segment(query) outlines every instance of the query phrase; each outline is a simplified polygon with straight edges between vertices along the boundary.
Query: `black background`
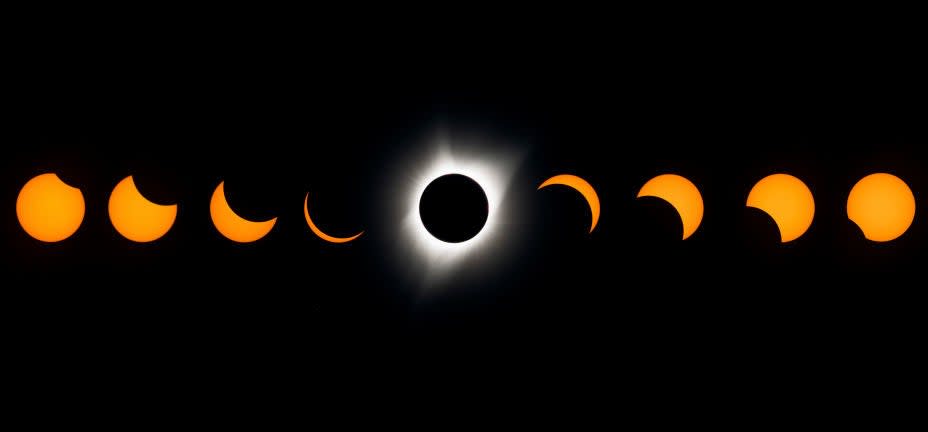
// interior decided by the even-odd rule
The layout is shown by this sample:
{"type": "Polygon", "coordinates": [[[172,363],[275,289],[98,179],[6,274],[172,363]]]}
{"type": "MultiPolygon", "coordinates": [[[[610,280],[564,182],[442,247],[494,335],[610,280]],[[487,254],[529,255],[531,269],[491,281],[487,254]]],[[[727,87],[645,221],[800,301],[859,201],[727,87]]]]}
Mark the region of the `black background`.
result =
{"type": "Polygon", "coordinates": [[[600,23],[581,32],[557,28],[538,34],[514,30],[501,36],[445,29],[417,30],[395,42],[367,36],[350,42],[345,33],[288,32],[239,37],[214,32],[188,39],[73,43],[64,38],[8,57],[3,95],[0,219],[5,275],[0,303],[10,345],[26,362],[105,353],[153,359],[204,355],[297,363],[320,354],[312,349],[319,340],[355,341],[414,336],[417,350],[461,339],[488,351],[539,343],[554,357],[571,358],[585,365],[627,365],[636,374],[668,376],[791,376],[795,371],[839,377],[864,367],[893,375],[920,361],[925,300],[921,270],[925,256],[925,80],[917,53],[896,43],[835,33],[798,37],[788,28],[748,37],[743,29],[640,27],[600,23]],[[398,221],[384,213],[384,201],[406,197],[389,176],[419,168],[405,158],[429,152],[428,139],[439,129],[455,136],[478,136],[525,151],[509,191],[521,206],[508,251],[471,267],[461,266],[440,290],[425,294],[396,261],[398,221]],[[845,216],[846,197],[855,181],[872,172],[891,172],[907,182],[917,198],[916,222],[902,238],[886,244],[870,243],[845,216]],[[14,205],[19,188],[32,176],[51,171],[83,192],[88,209],[79,232],[59,244],[43,244],[28,237],[16,222],[14,205]],[[817,203],[812,229],[795,242],[782,245],[771,219],[743,206],[752,184],[775,171],[793,174],[809,185],[817,203]],[[178,220],[165,238],[150,244],[133,244],[115,233],[105,213],[111,187],[131,173],[143,194],[157,203],[179,203],[178,220]],[[684,175],[700,187],[706,206],[704,222],[689,240],[679,241],[681,226],[673,208],[658,200],[635,200],[638,189],[651,177],[668,172],[684,175]],[[240,246],[218,235],[208,217],[209,196],[222,179],[232,208],[253,221],[279,216],[275,229],[262,241],[240,246]],[[603,203],[600,225],[588,235],[589,210],[577,193],[559,188],[535,191],[543,180],[560,172],[581,175],[596,188],[603,203]],[[308,231],[299,206],[309,190],[318,225],[339,237],[366,230],[361,239],[346,245],[325,244],[308,231]]]}

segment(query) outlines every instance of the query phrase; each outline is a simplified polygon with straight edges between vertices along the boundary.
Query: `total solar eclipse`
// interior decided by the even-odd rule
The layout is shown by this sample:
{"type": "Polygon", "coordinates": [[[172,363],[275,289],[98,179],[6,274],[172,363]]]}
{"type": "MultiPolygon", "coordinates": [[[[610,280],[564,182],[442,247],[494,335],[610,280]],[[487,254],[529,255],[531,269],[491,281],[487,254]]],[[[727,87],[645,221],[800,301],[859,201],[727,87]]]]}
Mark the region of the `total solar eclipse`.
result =
{"type": "Polygon", "coordinates": [[[479,184],[469,177],[459,174],[447,174],[433,180],[425,189],[420,198],[419,205],[420,218],[427,231],[439,240],[449,243],[458,243],[466,241],[476,236],[483,228],[487,221],[489,210],[489,203],[486,194],[479,184]]]}

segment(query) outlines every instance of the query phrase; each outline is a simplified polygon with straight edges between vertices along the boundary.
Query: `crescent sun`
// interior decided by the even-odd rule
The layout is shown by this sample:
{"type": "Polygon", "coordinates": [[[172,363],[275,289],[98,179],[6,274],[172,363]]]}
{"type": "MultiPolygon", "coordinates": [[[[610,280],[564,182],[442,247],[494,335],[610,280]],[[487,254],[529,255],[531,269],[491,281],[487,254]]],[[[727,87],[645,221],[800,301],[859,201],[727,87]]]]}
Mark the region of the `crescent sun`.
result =
{"type": "Polygon", "coordinates": [[[168,205],[161,205],[150,201],[139,192],[132,176],[128,176],[118,183],[111,193],[108,205],[108,212],[112,224],[117,231],[129,240],[141,243],[154,241],[162,237],[170,230],[176,219],[178,208],[176,204],[168,205]]]}
{"type": "Polygon", "coordinates": [[[765,177],[756,183],[748,194],[746,205],[761,210],[769,215],[778,227],[781,237],[781,242],[786,243],[798,239],[809,229],[814,219],[815,209],[814,197],[808,186],[798,178],[789,174],[777,173],[765,177]]]}
{"type": "Polygon", "coordinates": [[[269,220],[256,222],[247,220],[239,216],[232,210],[227,201],[224,192],[224,181],[218,185],[213,194],[210,203],[210,212],[211,218],[217,230],[225,237],[236,242],[243,243],[248,243],[256,241],[262,238],[270,232],[276,223],[277,218],[275,217],[269,220]]]}
{"type": "Polygon", "coordinates": [[[365,231],[362,231],[355,235],[350,237],[336,237],[328,235],[320,230],[311,219],[308,209],[308,198],[309,194],[307,193],[304,199],[304,217],[311,231],[322,240],[333,243],[346,243],[356,239],[362,235],[365,231]]]}
{"type": "Polygon", "coordinates": [[[682,240],[685,240],[695,233],[703,219],[704,209],[704,203],[698,188],[687,178],[674,174],[661,174],[644,183],[637,196],[639,198],[648,196],[662,199],[672,205],[680,216],[683,228],[682,240]]]}
{"type": "Polygon", "coordinates": [[[578,191],[586,200],[590,208],[592,215],[592,220],[589,232],[592,233],[596,226],[600,215],[600,202],[597,194],[594,188],[585,180],[577,176],[566,174],[554,176],[544,181],[538,188],[539,190],[550,185],[563,185],[568,186],[578,191]]]}

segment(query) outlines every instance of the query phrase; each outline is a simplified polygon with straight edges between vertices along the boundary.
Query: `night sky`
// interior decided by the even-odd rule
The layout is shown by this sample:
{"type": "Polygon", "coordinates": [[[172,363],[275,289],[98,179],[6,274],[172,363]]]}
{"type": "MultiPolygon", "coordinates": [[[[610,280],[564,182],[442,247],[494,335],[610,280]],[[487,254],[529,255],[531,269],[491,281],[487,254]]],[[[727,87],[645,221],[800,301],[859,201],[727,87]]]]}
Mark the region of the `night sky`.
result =
{"type": "Polygon", "coordinates": [[[776,369],[801,359],[841,369],[841,358],[878,358],[902,366],[917,361],[926,299],[921,278],[926,256],[926,92],[923,73],[905,52],[799,43],[785,48],[776,41],[659,36],[631,38],[605,30],[600,34],[497,44],[470,38],[397,51],[385,46],[337,49],[318,41],[305,44],[184,44],[186,49],[157,50],[154,43],[93,53],[64,46],[33,61],[16,62],[4,87],[0,169],[0,231],[5,282],[0,303],[10,346],[37,359],[68,352],[246,353],[298,363],[313,340],[414,336],[424,344],[464,338],[479,345],[537,342],[600,365],[623,364],[634,370],[677,370],[681,358],[689,368],[734,363],[733,368],[776,369]],[[441,269],[412,251],[400,212],[411,195],[410,179],[425,171],[440,139],[470,159],[498,165],[506,154],[506,220],[461,262],[441,269]],[[847,195],[856,181],[872,172],[891,172],[906,181],[918,200],[915,221],[903,237],[884,245],[868,242],[844,214],[847,195]],[[13,209],[21,185],[43,172],[53,172],[83,192],[87,207],[83,224],[74,236],[58,244],[42,244],[24,234],[13,209]],[[794,242],[781,245],[776,227],[766,215],[744,205],[752,185],[776,171],[803,179],[815,196],[816,214],[809,232],[794,242]],[[129,174],[152,202],[179,204],[178,218],[169,234],[152,244],[135,244],[119,236],[107,218],[106,203],[113,186],[129,174]],[[681,223],[674,209],[662,200],[634,198],[644,182],[661,173],[678,173],[696,184],[705,200],[705,218],[693,237],[680,242],[681,223]],[[221,180],[233,209],[250,220],[279,219],[269,236],[253,244],[236,244],[218,235],[209,219],[209,197],[221,180]],[[567,188],[536,189],[548,176],[576,174],[594,185],[603,204],[599,225],[589,234],[590,210],[579,194],[567,188]],[[308,191],[315,221],[333,236],[365,235],[340,246],[320,241],[306,227],[301,206],[308,191]]]}

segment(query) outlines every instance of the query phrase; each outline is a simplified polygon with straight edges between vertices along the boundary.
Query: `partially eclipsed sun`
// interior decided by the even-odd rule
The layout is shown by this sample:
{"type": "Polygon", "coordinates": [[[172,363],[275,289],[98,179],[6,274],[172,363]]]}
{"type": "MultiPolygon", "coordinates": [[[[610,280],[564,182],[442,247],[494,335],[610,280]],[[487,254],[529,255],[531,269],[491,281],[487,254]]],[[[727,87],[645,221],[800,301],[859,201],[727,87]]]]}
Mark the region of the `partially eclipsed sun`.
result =
{"type": "Polygon", "coordinates": [[[147,200],[138,190],[131,175],[130,175],[118,183],[111,193],[108,206],[109,217],[115,229],[122,235],[128,239],[137,242],[150,242],[158,239],[165,235],[171,228],[176,218],[177,212],[177,205],[160,205],[147,200]]]}
{"type": "Polygon", "coordinates": [[[802,181],[795,177],[787,174],[773,174],[762,179],[752,188],[747,199],[747,206],[757,208],[768,214],[778,226],[783,244],[792,241],[803,235],[810,227],[814,217],[815,207],[813,195],[809,189],[802,181]]]}
{"type": "Polygon", "coordinates": [[[664,174],[653,178],[643,185],[637,196],[639,198],[648,196],[660,198],[666,201],[676,209],[681,219],[683,227],[682,240],[687,239],[696,231],[702,220],[704,212],[704,206],[702,197],[697,187],[689,180],[681,176],[673,174],[664,174]]]}
{"type": "Polygon", "coordinates": [[[349,237],[335,237],[327,234],[317,227],[310,215],[308,208],[308,202],[309,194],[307,193],[304,199],[304,204],[303,209],[304,213],[304,217],[310,229],[316,236],[325,241],[332,243],[346,243],[355,240],[363,234],[363,230],[359,233],[349,237]]]}
{"type": "Polygon", "coordinates": [[[572,188],[581,194],[587,202],[591,212],[591,223],[589,231],[591,234],[597,225],[600,215],[600,200],[594,188],[584,179],[574,175],[566,174],[560,174],[552,177],[544,181],[538,188],[539,190],[551,185],[564,185],[572,188]]]}
{"type": "Polygon", "coordinates": [[[863,231],[865,238],[877,242],[886,242],[896,239],[906,232],[914,220],[916,203],[913,193],[906,183],[894,175],[883,173],[874,173],[863,178],[855,184],[849,195],[847,203],[847,216],[863,231]]]}
{"type": "Polygon", "coordinates": [[[247,220],[237,215],[231,208],[226,199],[224,191],[224,182],[221,182],[215,190],[212,196],[210,204],[210,212],[211,218],[215,226],[220,233],[227,238],[233,241],[241,243],[248,243],[256,241],[267,235],[273,228],[277,220],[276,217],[266,221],[255,222],[247,220]]]}
{"type": "Polygon", "coordinates": [[[25,184],[18,195],[16,205],[17,217],[22,228],[32,237],[43,242],[57,242],[66,239],[75,233],[82,223],[85,211],[85,204],[83,195],[79,189],[66,185],[55,173],[48,173],[34,177],[25,184]]]}

